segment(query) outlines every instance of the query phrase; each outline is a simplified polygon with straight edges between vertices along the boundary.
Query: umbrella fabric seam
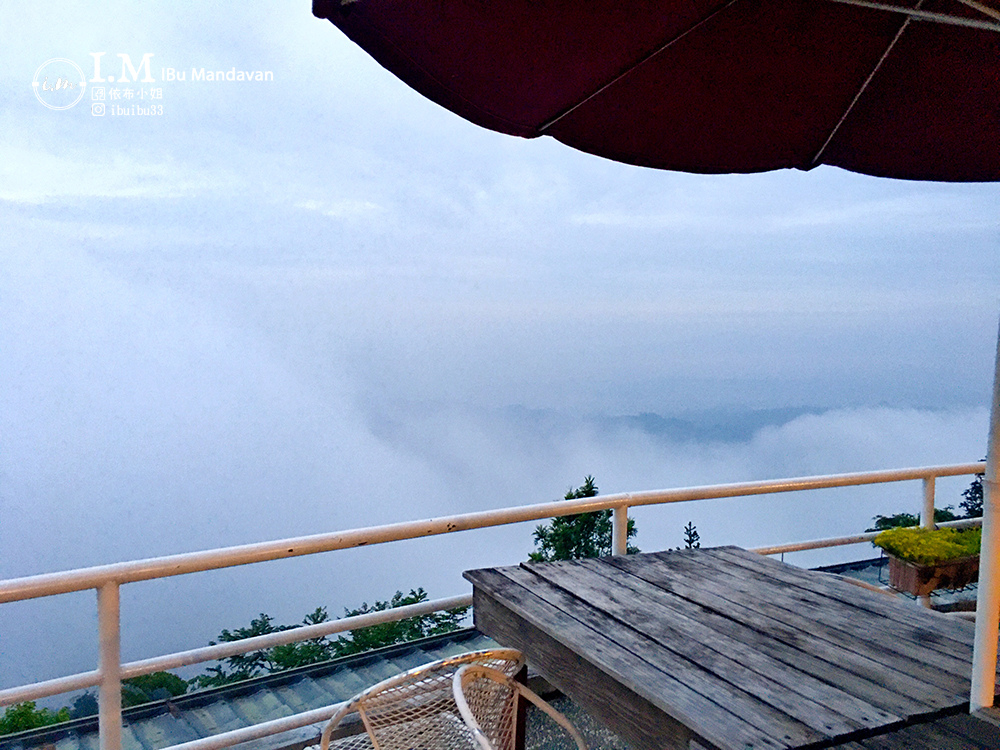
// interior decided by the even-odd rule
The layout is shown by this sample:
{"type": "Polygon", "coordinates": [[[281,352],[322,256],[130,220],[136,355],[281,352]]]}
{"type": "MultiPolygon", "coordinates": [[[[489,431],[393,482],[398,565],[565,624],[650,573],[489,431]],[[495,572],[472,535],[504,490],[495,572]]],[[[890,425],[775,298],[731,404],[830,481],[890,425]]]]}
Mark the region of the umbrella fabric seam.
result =
{"type": "MultiPolygon", "coordinates": [[[[864,94],[903,34],[909,25],[911,19],[907,17],[886,49],[830,133],[810,162],[812,166],[818,165],[823,155],[861,98],[864,94]]],[[[923,0],[919,0],[916,7],[918,10],[923,4],[923,0]]]]}
{"type": "Polygon", "coordinates": [[[663,43],[589,94],[538,127],[539,134],[543,134],[554,125],[579,108],[622,80],[673,45],[735,4],[739,0],[727,0],[724,4],[683,31],[669,40],[663,43]]]}

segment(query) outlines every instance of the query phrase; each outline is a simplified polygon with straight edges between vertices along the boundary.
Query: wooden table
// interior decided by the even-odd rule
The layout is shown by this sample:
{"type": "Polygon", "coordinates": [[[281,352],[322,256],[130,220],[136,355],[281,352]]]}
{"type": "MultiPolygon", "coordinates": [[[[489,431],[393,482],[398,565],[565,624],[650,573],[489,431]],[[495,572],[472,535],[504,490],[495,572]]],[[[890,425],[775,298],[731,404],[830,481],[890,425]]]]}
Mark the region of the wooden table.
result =
{"type": "Polygon", "coordinates": [[[845,742],[968,707],[973,637],[972,623],[950,618],[853,585],[831,575],[803,570],[731,546],[466,571],[464,575],[474,585],[475,627],[503,644],[523,650],[531,666],[627,741],[634,750],[672,748],[717,748],[721,750],[777,750],[845,742]]]}

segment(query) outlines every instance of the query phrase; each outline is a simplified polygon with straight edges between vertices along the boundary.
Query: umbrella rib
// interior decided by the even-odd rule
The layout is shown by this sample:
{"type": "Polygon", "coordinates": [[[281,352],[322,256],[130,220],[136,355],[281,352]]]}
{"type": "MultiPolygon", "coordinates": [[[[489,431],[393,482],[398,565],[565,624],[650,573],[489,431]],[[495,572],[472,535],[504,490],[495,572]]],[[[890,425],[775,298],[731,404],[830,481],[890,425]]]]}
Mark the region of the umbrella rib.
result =
{"type": "Polygon", "coordinates": [[[538,127],[538,132],[542,134],[555,124],[620,81],[650,60],[736,3],[739,0],[728,0],[724,4],[676,36],[665,42],[589,94],[538,127]]]}
{"type": "MultiPolygon", "coordinates": [[[[816,166],[829,145],[858,102],[908,26],[911,19],[907,17],[878,61],[824,142],[819,150],[811,160],[811,165],[816,166]]],[[[917,3],[917,9],[923,4],[923,0],[917,3]]]]}
{"type": "Polygon", "coordinates": [[[996,20],[1000,20],[1000,11],[999,11],[976,0],[958,0],[963,4],[976,10],[996,20]]]}
{"type": "MultiPolygon", "coordinates": [[[[904,14],[911,19],[979,29],[1000,32],[1000,24],[987,21],[907,8],[892,4],[867,0],[828,0],[831,2],[904,14]]],[[[973,0],[957,0],[981,12],[986,15],[1000,20],[1000,12],[973,0]]]]}

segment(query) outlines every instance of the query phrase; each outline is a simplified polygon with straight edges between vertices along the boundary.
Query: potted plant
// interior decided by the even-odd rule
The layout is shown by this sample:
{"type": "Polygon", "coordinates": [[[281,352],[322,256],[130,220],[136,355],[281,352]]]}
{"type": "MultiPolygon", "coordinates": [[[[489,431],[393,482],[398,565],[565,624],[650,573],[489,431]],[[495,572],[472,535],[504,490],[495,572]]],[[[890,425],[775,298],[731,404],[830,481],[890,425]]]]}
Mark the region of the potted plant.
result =
{"type": "Polygon", "coordinates": [[[936,589],[958,589],[978,580],[979,556],[982,529],[976,528],[965,529],[943,528],[934,530],[915,527],[888,529],[874,538],[873,543],[884,550],[889,556],[889,575],[891,588],[920,596],[927,595],[936,589]]]}

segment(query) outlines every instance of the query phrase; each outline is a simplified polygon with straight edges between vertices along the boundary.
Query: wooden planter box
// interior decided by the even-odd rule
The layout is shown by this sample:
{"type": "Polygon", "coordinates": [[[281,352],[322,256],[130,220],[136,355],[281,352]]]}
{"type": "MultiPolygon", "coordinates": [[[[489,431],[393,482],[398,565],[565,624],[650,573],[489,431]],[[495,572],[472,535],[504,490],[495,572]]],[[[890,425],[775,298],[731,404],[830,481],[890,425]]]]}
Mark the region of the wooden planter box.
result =
{"type": "Polygon", "coordinates": [[[936,589],[960,589],[978,580],[979,562],[979,555],[955,559],[930,565],[923,565],[905,561],[889,555],[889,579],[891,588],[918,596],[928,595],[936,589]]]}

